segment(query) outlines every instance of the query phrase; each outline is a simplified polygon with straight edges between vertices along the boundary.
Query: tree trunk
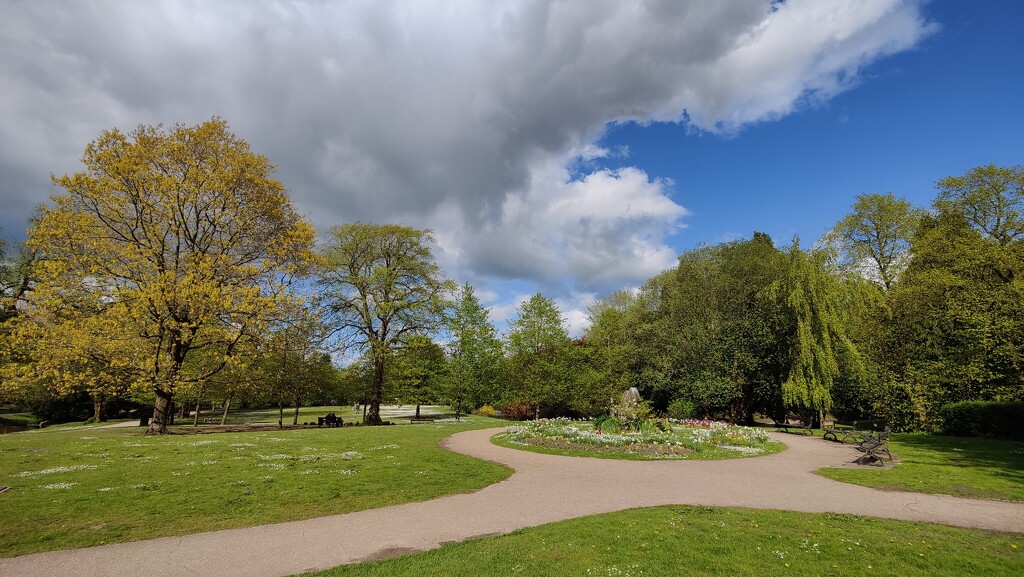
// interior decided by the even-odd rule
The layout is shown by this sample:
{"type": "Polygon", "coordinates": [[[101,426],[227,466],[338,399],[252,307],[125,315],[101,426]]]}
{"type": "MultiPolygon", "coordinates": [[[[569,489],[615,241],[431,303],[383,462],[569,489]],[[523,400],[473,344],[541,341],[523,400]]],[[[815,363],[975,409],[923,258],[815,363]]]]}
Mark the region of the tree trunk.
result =
{"type": "Polygon", "coordinates": [[[382,421],[380,417],[380,406],[383,388],[384,368],[384,359],[375,355],[374,364],[373,386],[372,386],[368,413],[364,416],[364,424],[371,425],[381,425],[382,421]]]}
{"type": "Polygon", "coordinates": [[[300,398],[296,396],[295,403],[293,421],[293,425],[298,425],[299,414],[300,410],[300,398]]]}
{"type": "Polygon", "coordinates": [[[99,391],[92,393],[93,407],[93,422],[104,422],[103,412],[104,402],[104,394],[99,391]]]}
{"type": "Polygon", "coordinates": [[[279,413],[279,419],[278,423],[279,429],[283,429],[283,409],[284,405],[282,401],[278,401],[279,413]]]}
{"type": "Polygon", "coordinates": [[[459,422],[461,421],[461,399],[459,399],[456,404],[455,410],[456,414],[456,421],[459,422]]]}
{"type": "Polygon", "coordinates": [[[172,407],[172,392],[157,388],[155,392],[156,396],[154,406],[154,411],[147,434],[166,434],[167,430],[167,423],[172,407]]]}
{"type": "Polygon", "coordinates": [[[203,391],[203,387],[201,384],[197,392],[197,397],[196,402],[194,419],[193,424],[194,428],[198,426],[200,417],[201,409],[201,400],[203,391]]]}
{"type": "Polygon", "coordinates": [[[415,418],[418,419],[420,418],[420,409],[421,405],[418,403],[417,403],[415,411],[415,418]]]}
{"type": "Polygon", "coordinates": [[[225,425],[231,401],[231,394],[225,399],[224,406],[221,422],[220,421],[221,426],[225,425]]]}

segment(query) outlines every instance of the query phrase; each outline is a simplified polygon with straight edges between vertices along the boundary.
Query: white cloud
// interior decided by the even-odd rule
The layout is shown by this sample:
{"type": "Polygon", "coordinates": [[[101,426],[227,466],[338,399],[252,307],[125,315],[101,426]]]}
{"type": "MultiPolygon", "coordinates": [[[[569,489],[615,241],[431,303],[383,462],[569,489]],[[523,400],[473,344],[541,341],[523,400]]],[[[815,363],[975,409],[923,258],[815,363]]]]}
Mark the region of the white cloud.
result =
{"type": "Polygon", "coordinates": [[[854,84],[865,64],[912,46],[930,31],[913,0],[790,0],[782,4],[763,0],[681,0],[555,2],[551,0],[372,2],[213,2],[84,0],[80,2],[7,2],[0,4],[0,103],[6,114],[0,129],[0,223],[7,231],[20,229],[31,207],[51,192],[47,175],[75,170],[83,146],[106,128],[130,129],[138,123],[193,123],[218,115],[280,168],[277,177],[289,187],[297,205],[321,227],[353,220],[398,222],[435,229],[443,261],[462,280],[518,278],[563,295],[599,291],[618,283],[634,284],[671,263],[674,255],[664,240],[680,227],[686,210],[672,197],[672,184],[635,168],[569,174],[569,166],[627,153],[604,149],[599,140],[608,122],[678,121],[685,116],[696,129],[727,132],[790,113],[804,102],[827,98],[854,84]]]}

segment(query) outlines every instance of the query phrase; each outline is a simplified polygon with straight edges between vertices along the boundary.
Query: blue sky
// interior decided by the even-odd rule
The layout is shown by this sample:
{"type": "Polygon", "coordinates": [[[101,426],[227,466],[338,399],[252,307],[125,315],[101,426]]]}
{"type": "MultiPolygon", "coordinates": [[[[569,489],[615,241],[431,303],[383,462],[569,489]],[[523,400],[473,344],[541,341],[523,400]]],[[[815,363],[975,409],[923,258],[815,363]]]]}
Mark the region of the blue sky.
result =
{"type": "Polygon", "coordinates": [[[808,247],[845,213],[858,193],[892,192],[925,207],[933,200],[935,181],[983,164],[1021,165],[1024,91],[1024,3],[1014,0],[786,0],[580,0],[419,1],[406,3],[243,0],[54,1],[0,3],[0,102],[6,113],[0,129],[0,222],[5,238],[20,240],[32,207],[55,193],[48,175],[75,172],[84,146],[110,127],[128,131],[141,124],[196,124],[217,115],[275,165],[296,206],[321,230],[346,221],[392,222],[434,230],[437,261],[454,280],[473,283],[499,327],[537,290],[556,300],[575,334],[586,326],[586,307],[608,291],[639,286],[688,249],[766,232],[784,246],[797,234],[808,247]]]}
{"type": "Polygon", "coordinates": [[[814,242],[848,211],[856,194],[891,192],[921,206],[929,206],[935,195],[934,183],[941,178],[962,174],[972,167],[991,163],[1008,166],[1024,163],[1024,31],[1024,3],[1012,1],[946,2],[925,3],[923,11],[939,28],[913,49],[879,60],[866,69],[855,87],[831,99],[777,120],[749,126],[732,136],[691,133],[674,124],[611,125],[601,144],[610,148],[628,146],[629,156],[605,164],[612,168],[628,163],[674,181],[673,197],[690,211],[683,229],[672,237],[672,245],[682,252],[701,243],[713,244],[739,237],[749,238],[754,230],[768,232],[777,244],[787,245],[798,234],[804,247],[814,242]]]}

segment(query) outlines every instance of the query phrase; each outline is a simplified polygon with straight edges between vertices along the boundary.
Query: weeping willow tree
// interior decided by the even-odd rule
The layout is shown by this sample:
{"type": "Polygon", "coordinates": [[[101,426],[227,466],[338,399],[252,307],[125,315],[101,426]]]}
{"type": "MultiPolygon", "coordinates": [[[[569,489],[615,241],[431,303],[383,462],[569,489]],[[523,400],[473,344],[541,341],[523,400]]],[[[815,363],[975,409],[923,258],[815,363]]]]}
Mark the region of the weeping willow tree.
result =
{"type": "Polygon", "coordinates": [[[819,423],[825,411],[832,409],[832,387],[841,374],[848,373],[856,380],[863,380],[865,371],[859,352],[847,335],[845,317],[850,295],[842,280],[830,272],[826,266],[826,255],[821,252],[806,252],[801,250],[795,240],[788,253],[789,261],[785,275],[771,286],[769,292],[788,313],[790,328],[789,372],[782,384],[782,399],[787,407],[815,412],[819,423]]]}

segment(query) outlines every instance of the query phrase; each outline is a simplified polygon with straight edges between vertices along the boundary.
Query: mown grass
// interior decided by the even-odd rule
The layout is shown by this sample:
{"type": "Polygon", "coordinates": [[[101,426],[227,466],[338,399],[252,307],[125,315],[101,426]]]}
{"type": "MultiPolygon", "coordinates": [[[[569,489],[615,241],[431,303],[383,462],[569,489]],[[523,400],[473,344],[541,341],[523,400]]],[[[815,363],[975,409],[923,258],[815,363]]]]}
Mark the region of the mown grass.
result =
{"type": "Polygon", "coordinates": [[[898,457],[898,461],[889,471],[870,468],[827,468],[819,470],[819,474],[836,480],[880,489],[945,494],[964,497],[1024,501],[1024,442],[989,439],[916,434],[892,434],[889,443],[890,450],[898,457]]]}
{"type": "Polygon", "coordinates": [[[390,427],[357,427],[146,437],[137,429],[100,429],[92,427],[37,430],[0,436],[0,484],[11,488],[0,494],[0,556],[5,556],[300,519],[380,507],[477,489],[509,477],[511,469],[441,449],[438,440],[457,431],[499,425],[501,421],[471,416],[462,422],[390,427]]]}
{"type": "Polygon", "coordinates": [[[1019,536],[917,523],[890,521],[846,515],[675,506],[632,510],[582,518],[516,531],[508,535],[472,540],[423,553],[306,574],[321,577],[459,575],[473,575],[477,577],[516,575],[543,576],[579,575],[584,576],[773,576],[777,575],[834,576],[897,575],[907,577],[1019,576],[1024,573],[1024,553],[1019,536]]]}

